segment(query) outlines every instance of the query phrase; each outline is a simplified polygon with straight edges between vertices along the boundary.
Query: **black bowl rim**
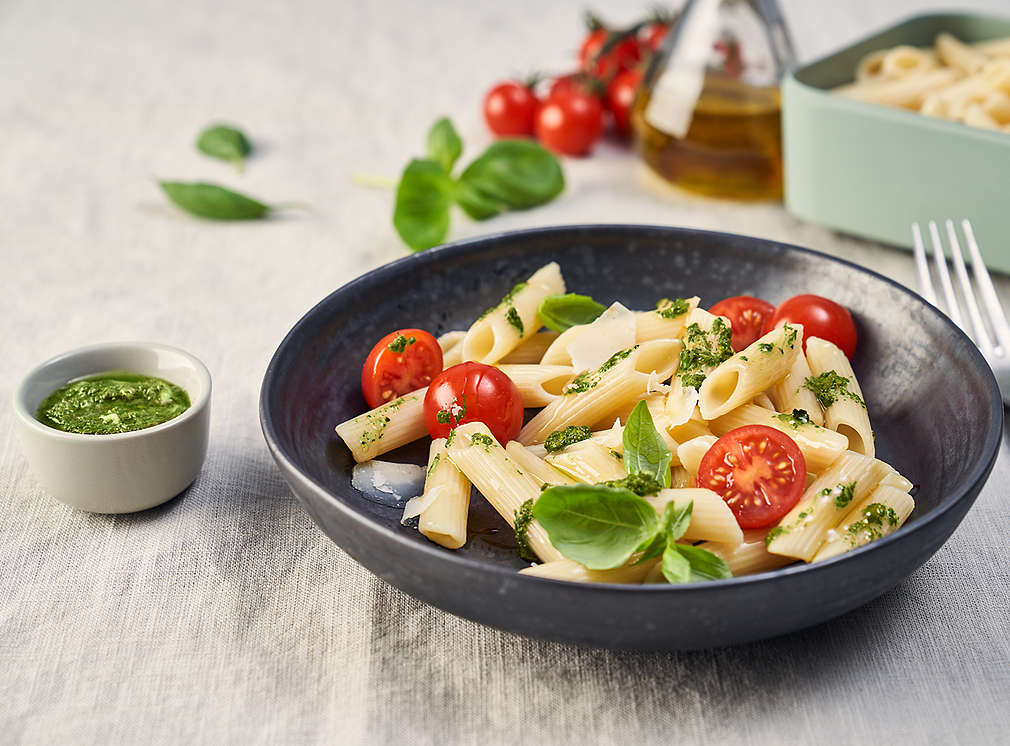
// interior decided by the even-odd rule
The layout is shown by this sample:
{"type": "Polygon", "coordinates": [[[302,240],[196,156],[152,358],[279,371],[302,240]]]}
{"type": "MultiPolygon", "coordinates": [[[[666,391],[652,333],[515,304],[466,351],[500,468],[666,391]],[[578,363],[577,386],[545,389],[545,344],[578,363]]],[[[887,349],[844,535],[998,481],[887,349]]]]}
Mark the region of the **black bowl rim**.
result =
{"type": "Polygon", "coordinates": [[[330,293],[310,308],[286,334],[268,364],[261,387],[259,411],[262,431],[270,451],[281,466],[301,479],[332,504],[343,517],[388,541],[396,542],[407,552],[420,552],[425,560],[461,565],[475,571],[507,576],[517,582],[539,582],[558,583],[583,589],[636,593],[687,593],[716,586],[730,588],[746,585],[757,585],[800,574],[825,572],[839,562],[845,562],[895,542],[908,539],[976,493],[997,459],[1003,428],[1003,403],[994,374],[974,342],[942,312],[910,289],[886,276],[850,261],[811,249],[760,237],[676,226],[618,224],[571,224],[492,233],[448,243],[386,263],[351,280],[330,293]],[[990,408],[999,424],[986,433],[986,457],[977,462],[955,497],[945,496],[939,505],[913,524],[882,538],[830,559],[815,563],[798,562],[779,569],[721,580],[697,582],[684,585],[655,584],[631,585],[594,582],[577,582],[525,575],[513,569],[472,559],[430,544],[420,543],[361,515],[334,498],[328,489],[295,465],[292,457],[279,445],[268,404],[269,392],[275,383],[279,358],[290,340],[319,308],[327,304],[333,296],[357,285],[398,272],[401,266],[424,265],[476,251],[502,240],[590,232],[626,232],[637,235],[677,233],[686,237],[700,235],[736,240],[743,240],[810,255],[845,266],[880,280],[912,298],[940,320],[949,333],[967,343],[977,367],[988,372],[990,408]]]}

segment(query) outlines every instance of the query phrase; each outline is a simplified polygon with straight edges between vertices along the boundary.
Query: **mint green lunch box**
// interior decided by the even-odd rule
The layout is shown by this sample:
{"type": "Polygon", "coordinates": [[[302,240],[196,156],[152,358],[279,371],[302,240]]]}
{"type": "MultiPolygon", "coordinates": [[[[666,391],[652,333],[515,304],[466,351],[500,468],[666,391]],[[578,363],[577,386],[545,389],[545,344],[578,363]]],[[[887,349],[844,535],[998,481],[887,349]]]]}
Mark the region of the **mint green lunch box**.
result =
{"type": "Polygon", "coordinates": [[[904,44],[931,48],[938,33],[945,31],[968,43],[1010,36],[1010,19],[960,13],[918,15],[793,71],[783,83],[783,147],[786,208],[797,217],[851,234],[911,248],[911,223],[950,218],[970,218],[988,265],[1010,273],[1010,133],[985,130],[900,109],[839,97],[829,89],[852,82],[858,61],[872,51],[904,44]]]}

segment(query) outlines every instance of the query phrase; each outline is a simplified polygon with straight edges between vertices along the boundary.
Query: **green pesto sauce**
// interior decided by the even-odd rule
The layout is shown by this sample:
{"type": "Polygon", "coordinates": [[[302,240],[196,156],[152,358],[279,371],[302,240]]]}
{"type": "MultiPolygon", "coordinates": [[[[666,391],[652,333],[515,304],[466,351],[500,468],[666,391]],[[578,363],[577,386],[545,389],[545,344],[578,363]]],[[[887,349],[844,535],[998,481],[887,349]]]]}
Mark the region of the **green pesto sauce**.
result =
{"type": "Polygon", "coordinates": [[[510,306],[507,310],[505,315],[505,319],[509,325],[516,329],[521,339],[524,335],[524,325],[520,316],[514,306],[510,306]]]}
{"type": "Polygon", "coordinates": [[[569,383],[564,392],[565,395],[584,393],[595,387],[602,379],[604,375],[621,361],[627,358],[640,345],[635,345],[633,347],[615,353],[595,371],[587,371],[578,375],[569,383]]]}
{"type": "Polygon", "coordinates": [[[481,314],[478,318],[479,320],[484,318],[502,306],[510,306],[512,305],[511,301],[516,295],[528,286],[528,283],[524,282],[520,282],[513,287],[509,292],[505,294],[499,302],[481,314]]]}
{"type": "Polygon", "coordinates": [[[821,495],[826,496],[835,495],[834,500],[835,507],[840,509],[846,507],[852,502],[857,482],[855,481],[847,484],[841,482],[834,488],[826,488],[822,490],[821,495]]]}
{"type": "Polygon", "coordinates": [[[687,313],[690,309],[689,303],[686,299],[678,297],[672,300],[664,298],[657,302],[657,307],[656,312],[661,318],[668,319],[676,318],[687,313]]]}
{"type": "Polygon", "coordinates": [[[606,481],[601,483],[602,486],[627,489],[639,496],[655,495],[663,488],[663,484],[659,482],[656,478],[648,474],[640,472],[637,472],[622,479],[606,481]]]}
{"type": "Polygon", "coordinates": [[[708,371],[734,355],[731,345],[731,329],[722,318],[716,318],[710,330],[706,331],[696,323],[690,324],[685,331],[680,360],[676,376],[680,379],[683,386],[698,389],[704,381],[708,371]]]}
{"type": "Polygon", "coordinates": [[[549,453],[560,451],[572,444],[586,440],[590,438],[592,434],[591,428],[584,426],[570,425],[563,429],[552,432],[546,439],[544,444],[545,450],[549,453]]]}
{"type": "Polygon", "coordinates": [[[363,430],[359,439],[359,445],[366,450],[370,448],[372,444],[382,439],[386,428],[391,420],[390,415],[394,413],[406,402],[417,400],[417,395],[411,395],[395,399],[364,415],[367,427],[363,430]]]}
{"type": "Polygon", "coordinates": [[[489,436],[482,433],[475,433],[471,438],[472,444],[481,446],[485,451],[489,452],[495,441],[489,436]]]}
{"type": "Polygon", "coordinates": [[[165,422],[179,415],[190,407],[190,398],[182,388],[163,379],[125,372],[111,372],[93,376],[70,383],[49,395],[38,408],[37,419],[44,424],[62,431],[80,434],[115,434],[148,428],[165,422]]]}
{"type": "MultiPolygon", "coordinates": [[[[529,544],[528,531],[534,519],[533,511],[534,498],[529,498],[514,512],[514,527],[517,552],[523,560],[534,562],[539,561],[529,544]]],[[[541,491],[549,487],[546,483],[541,491]]]]}
{"type": "Polygon", "coordinates": [[[866,405],[859,395],[848,390],[849,378],[842,376],[832,369],[815,376],[807,377],[802,387],[811,391],[823,408],[827,409],[835,403],[839,397],[846,397],[856,402],[865,409],[866,405]]]}
{"type": "Polygon", "coordinates": [[[896,511],[891,507],[881,503],[871,503],[863,512],[861,520],[850,524],[847,530],[847,539],[850,544],[855,544],[861,536],[868,541],[874,541],[887,533],[898,525],[899,521],[896,511]]]}
{"type": "Polygon", "coordinates": [[[793,409],[791,414],[784,413],[776,415],[776,418],[785,424],[790,426],[794,429],[798,429],[802,425],[812,424],[809,414],[805,409],[793,409]]]}

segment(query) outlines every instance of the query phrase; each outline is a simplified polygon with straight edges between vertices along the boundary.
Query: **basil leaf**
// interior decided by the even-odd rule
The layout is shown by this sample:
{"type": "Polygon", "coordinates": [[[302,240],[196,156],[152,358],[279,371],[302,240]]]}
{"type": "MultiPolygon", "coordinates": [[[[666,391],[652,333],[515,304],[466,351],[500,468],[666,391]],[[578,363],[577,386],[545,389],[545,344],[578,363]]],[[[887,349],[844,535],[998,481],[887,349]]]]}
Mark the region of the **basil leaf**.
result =
{"type": "Polygon", "coordinates": [[[573,293],[548,295],[540,304],[537,313],[544,326],[555,331],[562,332],[573,326],[588,324],[594,322],[607,308],[588,296],[573,293]]]}
{"type": "Polygon", "coordinates": [[[245,135],[239,129],[229,126],[220,124],[211,126],[203,130],[198,137],[196,144],[197,148],[206,155],[216,158],[233,162],[241,169],[244,159],[251,151],[251,146],[245,135]]]}
{"type": "Polygon", "coordinates": [[[639,564],[644,561],[660,556],[664,551],[667,545],[666,537],[665,533],[661,530],[656,535],[639,547],[636,551],[641,551],[642,555],[634,564],[639,564]]]}
{"type": "Polygon", "coordinates": [[[462,152],[462,142],[452,124],[448,118],[443,117],[436,122],[429,131],[427,137],[427,149],[428,159],[440,164],[447,175],[451,172],[452,168],[462,152]]]}
{"type": "Polygon", "coordinates": [[[664,576],[671,584],[683,584],[691,581],[691,566],[687,558],[678,551],[683,547],[670,541],[667,545],[662,557],[661,569],[664,576]]]}
{"type": "Polygon", "coordinates": [[[726,562],[716,555],[700,547],[689,545],[676,545],[680,553],[690,565],[690,576],[691,582],[705,581],[731,578],[732,574],[726,562]]]}
{"type": "Polygon", "coordinates": [[[268,205],[249,197],[211,183],[199,182],[178,182],[162,181],[158,184],[172,202],[189,213],[204,218],[220,220],[248,220],[265,218],[272,208],[268,205]]]}
{"type": "Polygon", "coordinates": [[[502,139],[493,144],[464,170],[459,179],[458,204],[474,219],[483,220],[510,209],[527,209],[546,203],[558,195],[564,189],[564,179],[560,164],[555,156],[538,144],[528,140],[502,139]]]}
{"type": "Polygon", "coordinates": [[[414,159],[406,167],[398,184],[393,219],[394,226],[404,242],[414,251],[420,251],[442,243],[448,234],[449,224],[449,214],[453,192],[452,181],[439,164],[428,159],[414,159]]]}
{"type": "Polygon", "coordinates": [[[690,524],[693,508],[693,500],[689,500],[683,508],[678,508],[673,501],[667,503],[664,511],[663,520],[663,532],[667,539],[668,543],[672,543],[681,538],[690,524]]]}
{"type": "Polygon", "coordinates": [[[564,556],[592,569],[608,569],[624,565],[634,551],[654,537],[658,531],[659,521],[655,511],[648,502],[626,489],[587,485],[553,486],[543,491],[533,507],[533,514],[547,532],[551,542],[564,556]]]}
{"type": "Polygon", "coordinates": [[[665,487],[669,487],[671,483],[670,465],[672,460],[672,454],[654,426],[648,407],[644,401],[639,401],[630,414],[622,435],[623,445],[624,464],[629,475],[643,473],[652,477],[665,487]]]}

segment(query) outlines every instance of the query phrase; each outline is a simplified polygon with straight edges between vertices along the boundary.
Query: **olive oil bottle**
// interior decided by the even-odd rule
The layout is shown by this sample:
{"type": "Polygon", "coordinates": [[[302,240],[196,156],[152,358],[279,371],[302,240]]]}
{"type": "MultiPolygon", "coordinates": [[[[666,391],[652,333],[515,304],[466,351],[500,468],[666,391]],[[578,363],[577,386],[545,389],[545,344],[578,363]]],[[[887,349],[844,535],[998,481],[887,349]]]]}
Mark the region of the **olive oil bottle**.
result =
{"type": "Polygon", "coordinates": [[[650,66],[633,108],[631,117],[637,151],[650,168],[671,183],[705,195],[746,200],[774,200],[782,197],[780,80],[794,60],[791,42],[775,0],[689,0],[679,23],[650,66]]]}

